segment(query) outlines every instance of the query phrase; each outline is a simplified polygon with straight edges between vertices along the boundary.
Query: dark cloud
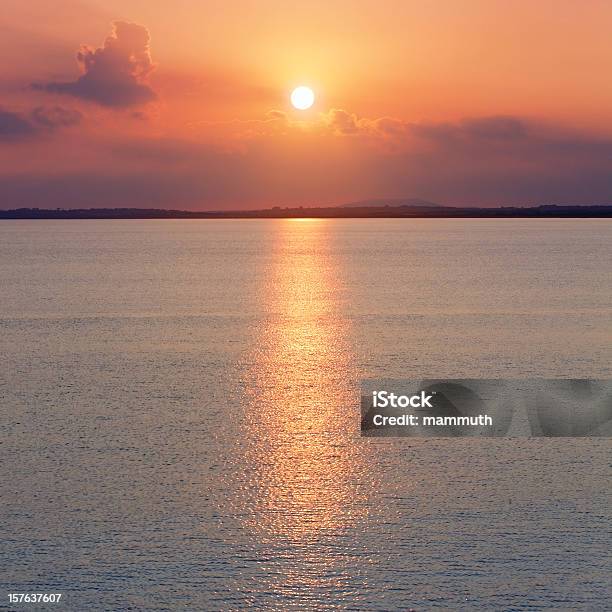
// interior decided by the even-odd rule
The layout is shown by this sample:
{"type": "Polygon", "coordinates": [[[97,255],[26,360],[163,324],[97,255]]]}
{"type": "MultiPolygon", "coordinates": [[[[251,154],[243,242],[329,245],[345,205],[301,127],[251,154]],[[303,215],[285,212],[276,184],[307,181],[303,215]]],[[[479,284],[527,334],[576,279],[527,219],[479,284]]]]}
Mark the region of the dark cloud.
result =
{"type": "Polygon", "coordinates": [[[522,137],[528,134],[528,129],[525,123],[518,118],[509,116],[494,116],[492,117],[471,118],[465,120],[459,124],[459,129],[472,137],[486,138],[513,139],[522,137]]]}
{"type": "Polygon", "coordinates": [[[146,103],[156,99],[156,94],[145,81],[154,68],[149,49],[149,31],[144,27],[137,24],[118,21],[113,23],[113,32],[105,41],[103,47],[95,49],[83,46],[77,55],[77,60],[84,72],[75,82],[55,82],[32,85],[36,89],[71,95],[75,97],[96,102],[104,106],[113,107],[127,107],[146,103]]]}
{"type": "Polygon", "coordinates": [[[35,134],[36,130],[35,126],[28,120],[19,114],[0,109],[0,142],[5,141],[13,141],[28,138],[35,134]]]}
{"type": "Polygon", "coordinates": [[[515,140],[529,136],[529,126],[519,118],[508,116],[494,116],[488,117],[468,118],[456,123],[436,123],[406,124],[407,128],[414,134],[429,139],[444,142],[452,142],[486,140],[492,141],[497,140],[515,140]]]}
{"type": "Polygon", "coordinates": [[[69,127],[80,123],[82,117],[81,113],[75,110],[56,106],[52,107],[37,107],[26,115],[0,109],[0,142],[14,142],[28,139],[48,133],[62,127],[69,127]]]}
{"type": "Polygon", "coordinates": [[[612,174],[612,140],[607,137],[576,133],[558,126],[547,125],[514,117],[486,117],[468,119],[452,124],[407,124],[405,132],[410,149],[420,151],[425,144],[427,153],[454,163],[468,160],[471,168],[490,166],[500,163],[509,168],[547,168],[553,172],[565,165],[570,169],[607,167],[612,174]]]}
{"type": "Polygon", "coordinates": [[[321,115],[321,123],[336,135],[352,135],[387,138],[394,138],[401,141],[413,136],[424,138],[433,141],[448,142],[504,141],[521,139],[530,135],[530,127],[524,121],[519,118],[508,116],[500,116],[468,118],[456,123],[413,123],[390,117],[372,118],[360,117],[343,109],[334,108],[321,115]]]}
{"type": "Polygon", "coordinates": [[[372,169],[381,190],[389,186],[400,187],[399,193],[418,193],[429,199],[460,205],[477,205],[563,203],[583,204],[608,203],[612,200],[612,141],[609,137],[577,133],[566,129],[516,117],[483,117],[467,119],[454,123],[406,123],[401,131],[393,137],[393,143],[400,143],[394,155],[379,158],[372,169]]]}

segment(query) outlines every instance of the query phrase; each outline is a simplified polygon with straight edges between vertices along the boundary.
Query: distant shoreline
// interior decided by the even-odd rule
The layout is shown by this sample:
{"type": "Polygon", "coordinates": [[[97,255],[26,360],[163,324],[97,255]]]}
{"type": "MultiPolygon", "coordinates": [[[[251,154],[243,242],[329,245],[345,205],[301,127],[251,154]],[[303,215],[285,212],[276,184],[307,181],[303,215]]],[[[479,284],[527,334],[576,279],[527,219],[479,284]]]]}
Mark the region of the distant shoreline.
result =
{"type": "Polygon", "coordinates": [[[583,206],[561,205],[542,205],[531,207],[508,207],[492,208],[428,206],[326,207],[275,208],[256,210],[206,211],[191,211],[159,209],[106,208],[72,209],[56,209],[22,208],[10,210],[0,210],[0,220],[24,219],[266,219],[307,218],[612,218],[612,205],[583,206]]]}

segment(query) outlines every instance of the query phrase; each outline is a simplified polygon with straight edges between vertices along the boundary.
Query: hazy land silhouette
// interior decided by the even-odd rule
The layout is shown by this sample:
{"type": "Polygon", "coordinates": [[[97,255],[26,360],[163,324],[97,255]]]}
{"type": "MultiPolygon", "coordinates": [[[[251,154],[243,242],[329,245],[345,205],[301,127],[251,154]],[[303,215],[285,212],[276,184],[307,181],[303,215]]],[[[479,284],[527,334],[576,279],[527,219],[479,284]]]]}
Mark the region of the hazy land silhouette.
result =
{"type": "Polygon", "coordinates": [[[395,205],[383,204],[384,200],[367,200],[365,201],[330,207],[273,207],[268,209],[215,211],[196,211],[150,208],[101,208],[57,209],[23,208],[0,211],[0,219],[152,219],[175,218],[219,219],[280,218],[488,218],[601,218],[612,217],[612,205],[542,205],[526,207],[505,207],[488,208],[443,206],[429,202],[395,205]]]}

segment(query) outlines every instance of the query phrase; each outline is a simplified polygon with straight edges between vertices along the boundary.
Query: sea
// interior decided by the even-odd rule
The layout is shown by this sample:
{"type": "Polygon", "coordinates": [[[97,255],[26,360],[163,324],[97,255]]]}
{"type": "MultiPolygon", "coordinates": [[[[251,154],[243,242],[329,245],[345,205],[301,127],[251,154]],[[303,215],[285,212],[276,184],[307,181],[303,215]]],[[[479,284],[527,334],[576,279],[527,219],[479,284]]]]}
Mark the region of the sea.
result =
{"type": "Polygon", "coordinates": [[[17,220],[0,222],[0,608],[40,609],[9,602],[9,593],[62,593],[60,602],[43,609],[72,610],[612,610],[611,438],[373,438],[360,435],[360,384],[363,379],[473,378],[612,378],[612,219],[367,219],[133,220],[17,220]]]}

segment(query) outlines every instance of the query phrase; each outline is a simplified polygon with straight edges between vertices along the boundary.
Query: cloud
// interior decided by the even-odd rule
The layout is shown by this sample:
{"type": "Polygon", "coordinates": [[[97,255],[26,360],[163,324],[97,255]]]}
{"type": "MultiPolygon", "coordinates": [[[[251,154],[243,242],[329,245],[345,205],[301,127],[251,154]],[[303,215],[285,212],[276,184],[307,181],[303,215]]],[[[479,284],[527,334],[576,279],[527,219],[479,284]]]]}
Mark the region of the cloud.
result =
{"type": "Polygon", "coordinates": [[[0,109],[0,142],[5,141],[13,141],[31,137],[36,131],[34,125],[27,119],[16,113],[0,109]]]}
{"type": "Polygon", "coordinates": [[[388,140],[407,141],[415,137],[437,142],[500,141],[517,140],[529,136],[529,126],[521,119],[509,116],[499,116],[468,118],[456,123],[414,123],[391,117],[370,118],[360,117],[343,109],[332,109],[320,115],[319,122],[328,128],[331,133],[342,136],[363,136],[388,140]]]}
{"type": "Polygon", "coordinates": [[[320,120],[331,132],[337,135],[348,135],[365,136],[377,138],[385,138],[394,136],[403,135],[410,124],[395,118],[388,117],[384,117],[372,119],[358,116],[343,109],[330,109],[328,112],[321,115],[320,120]]]}
{"type": "Polygon", "coordinates": [[[395,139],[407,141],[407,139],[417,137],[438,142],[514,140],[529,136],[530,130],[528,125],[521,119],[509,116],[499,116],[468,118],[456,123],[417,123],[386,116],[375,118],[361,117],[342,108],[334,108],[322,113],[310,122],[290,119],[283,111],[270,111],[264,120],[247,122],[241,122],[263,126],[278,125],[281,120],[284,127],[339,136],[367,137],[371,139],[395,139]]]}
{"type": "Polygon", "coordinates": [[[145,26],[116,20],[113,24],[113,32],[105,41],[103,47],[95,49],[83,46],[77,54],[77,60],[84,73],[74,82],[54,82],[32,85],[36,89],[64,94],[95,102],[101,105],[111,107],[126,107],[143,104],[156,99],[156,94],[145,81],[155,67],[151,59],[149,48],[150,35],[145,26]]]}
{"type": "Polygon", "coordinates": [[[496,159],[519,166],[526,163],[540,165],[547,159],[582,161],[593,164],[609,159],[612,144],[609,138],[576,133],[564,128],[513,116],[496,116],[468,117],[456,122],[412,122],[386,116],[375,118],[361,117],[344,109],[334,108],[309,120],[296,119],[282,111],[270,111],[262,120],[235,121],[225,125],[234,127],[234,136],[246,139],[262,139],[269,136],[309,135],[340,140],[351,139],[356,147],[373,147],[390,153],[416,157],[417,162],[432,157],[443,158],[454,165],[468,158],[474,163],[490,164],[496,159]]]}
{"type": "Polygon", "coordinates": [[[248,139],[275,134],[308,133],[316,135],[360,137],[366,137],[370,139],[389,139],[401,136],[405,136],[411,124],[391,117],[384,117],[373,119],[362,117],[340,108],[333,108],[328,111],[320,113],[313,119],[307,120],[295,118],[280,110],[270,110],[263,119],[239,120],[225,122],[225,126],[234,127],[238,135],[248,139]]]}
{"type": "Polygon", "coordinates": [[[28,139],[51,132],[59,128],[77,125],[82,119],[81,113],[72,109],[66,109],[58,106],[42,107],[35,108],[26,115],[19,113],[0,109],[0,142],[14,142],[28,139]]]}
{"type": "Polygon", "coordinates": [[[323,119],[332,131],[342,134],[354,134],[367,129],[367,126],[363,119],[358,119],[356,115],[350,113],[342,109],[331,109],[323,118],[323,119]]]}
{"type": "Polygon", "coordinates": [[[371,171],[376,177],[382,191],[386,185],[403,186],[400,192],[417,193],[435,201],[469,205],[559,203],[573,203],[588,204],[609,202],[612,194],[612,138],[577,132],[565,128],[518,117],[497,116],[469,118],[456,122],[437,123],[433,122],[405,123],[393,140],[396,145],[393,155],[372,157],[371,171]]]}
{"type": "Polygon", "coordinates": [[[47,107],[40,106],[33,109],[30,114],[30,119],[34,124],[40,128],[54,129],[61,127],[68,127],[76,125],[80,123],[82,119],[82,115],[79,111],[72,109],[67,109],[59,106],[47,107]]]}
{"type": "Polygon", "coordinates": [[[226,126],[233,135],[245,139],[251,139],[273,135],[288,135],[296,133],[319,135],[371,135],[376,133],[378,120],[374,121],[364,118],[360,118],[342,109],[332,109],[324,113],[320,113],[313,119],[304,119],[296,118],[281,110],[274,109],[267,112],[263,119],[237,119],[227,122],[203,122],[199,125],[208,126],[226,126]]]}
{"type": "Polygon", "coordinates": [[[467,118],[455,123],[419,123],[405,124],[409,131],[417,137],[447,145],[462,143],[478,143],[485,144],[495,142],[506,142],[524,140],[532,137],[533,127],[520,118],[509,116],[491,116],[485,117],[467,118]]]}
{"type": "MultiPolygon", "coordinates": [[[[4,154],[17,162],[0,170],[0,201],[4,207],[26,206],[63,207],[96,206],[119,206],[215,209],[284,205],[319,205],[373,197],[398,198],[415,196],[442,203],[458,205],[498,205],[552,203],[594,204],[610,202],[612,191],[612,139],[518,117],[473,117],[454,122],[410,122],[391,117],[363,118],[339,108],[305,121],[299,114],[275,110],[256,120],[197,124],[204,129],[188,138],[93,135],[72,144],[71,160],[57,159],[51,154],[27,166],[11,149],[4,154]],[[233,136],[241,146],[226,146],[233,136]],[[215,131],[219,140],[204,136],[215,131]]],[[[30,134],[60,128],[71,120],[68,114],[47,110],[26,115],[13,113],[0,124],[10,126],[11,133],[30,134]],[[43,127],[47,120],[55,127],[43,127]],[[26,120],[25,126],[14,118],[26,120]]],[[[49,152],[54,153],[56,144],[49,141],[49,152]]]]}
{"type": "Polygon", "coordinates": [[[484,138],[515,139],[525,136],[528,132],[525,122],[518,118],[510,116],[494,116],[492,117],[471,118],[463,121],[460,125],[460,129],[472,136],[484,138]]]}

